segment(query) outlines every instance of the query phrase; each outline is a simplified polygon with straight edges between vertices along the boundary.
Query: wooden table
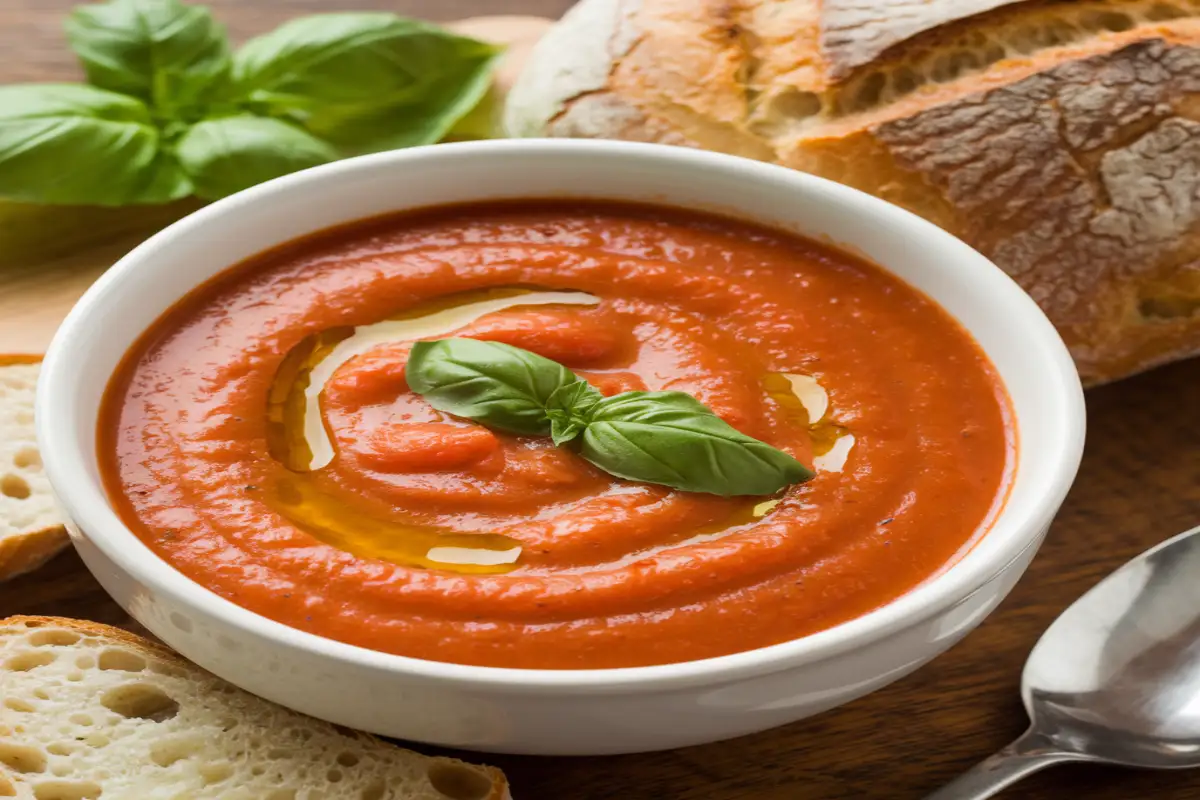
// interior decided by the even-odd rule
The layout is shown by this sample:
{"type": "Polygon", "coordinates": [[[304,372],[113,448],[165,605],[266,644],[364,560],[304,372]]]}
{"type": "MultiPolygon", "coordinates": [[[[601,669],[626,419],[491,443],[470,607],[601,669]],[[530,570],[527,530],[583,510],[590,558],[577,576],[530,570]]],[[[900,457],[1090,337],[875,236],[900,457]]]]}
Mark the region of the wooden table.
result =
{"type": "MultiPolygon", "coordinates": [[[[1089,393],[1089,441],[1080,475],[1039,556],[1010,598],[966,641],[913,676],[843,708],[785,728],[721,744],[664,753],[621,757],[553,759],[489,757],[509,773],[518,798],[751,800],[841,798],[918,798],[1019,734],[1026,723],[1017,693],[1021,664],[1042,631],[1065,606],[1124,560],[1200,520],[1200,360],[1172,366],[1089,393]]],[[[385,8],[434,19],[505,13],[557,15],[570,3],[565,0],[207,0],[237,38],[252,35],[298,13],[335,8],[385,8]]],[[[60,19],[71,0],[0,0],[0,82],[73,79],[77,72],[60,34],[60,19]]],[[[129,621],[70,552],[37,573],[0,587],[0,612],[67,615],[119,624],[129,621]]],[[[1141,773],[1093,767],[1063,767],[1032,778],[1004,796],[1038,800],[1080,795],[1097,800],[1153,797],[1200,799],[1200,773],[1141,773]]],[[[51,321],[91,272],[0,273],[0,352],[41,340],[51,326],[2,325],[40,301],[51,321]]]]}

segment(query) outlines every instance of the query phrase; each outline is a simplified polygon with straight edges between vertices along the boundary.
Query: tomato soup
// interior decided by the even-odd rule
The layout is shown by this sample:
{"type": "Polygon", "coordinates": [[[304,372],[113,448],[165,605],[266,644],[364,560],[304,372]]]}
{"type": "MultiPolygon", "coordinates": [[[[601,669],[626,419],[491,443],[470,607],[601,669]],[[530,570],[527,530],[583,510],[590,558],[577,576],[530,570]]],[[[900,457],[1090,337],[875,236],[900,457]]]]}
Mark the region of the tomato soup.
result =
{"type": "Polygon", "coordinates": [[[107,487],[122,518],[149,547],[186,576],[244,608],[302,630],[380,651],[461,664],[556,669],[622,667],[688,661],[780,643],[836,625],[892,601],[947,567],[985,532],[1003,500],[1015,445],[1007,398],[991,365],[971,337],[933,301],[874,265],[822,244],[740,222],[672,209],[569,201],[530,201],[440,208],[368,220],[295,241],[234,267],[190,294],[161,318],[132,350],[107,391],[98,442],[107,487]],[[514,345],[561,363],[608,395],[636,389],[689,392],[734,427],[814,467],[815,476],[770,497],[722,497],[618,479],[547,438],[506,434],[436,410],[406,385],[405,363],[414,341],[451,337],[486,339],[514,345]]]}

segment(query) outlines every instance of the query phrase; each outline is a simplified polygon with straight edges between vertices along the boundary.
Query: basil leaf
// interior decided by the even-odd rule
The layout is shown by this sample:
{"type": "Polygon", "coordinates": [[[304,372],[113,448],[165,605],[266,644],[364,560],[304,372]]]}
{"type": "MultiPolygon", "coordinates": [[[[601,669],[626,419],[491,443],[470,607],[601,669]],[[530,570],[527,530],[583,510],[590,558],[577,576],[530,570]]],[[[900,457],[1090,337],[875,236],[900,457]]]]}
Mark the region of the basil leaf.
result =
{"type": "Polygon", "coordinates": [[[456,63],[448,58],[422,88],[421,97],[375,108],[333,109],[311,115],[306,123],[309,128],[350,153],[363,153],[436,143],[446,138],[455,128],[487,95],[494,65],[500,54],[492,51],[487,56],[456,63]]]}
{"type": "Polygon", "coordinates": [[[585,430],[590,421],[592,409],[603,399],[603,395],[586,381],[579,380],[574,383],[558,388],[547,400],[545,412],[551,423],[551,435],[555,445],[561,445],[574,439],[585,430]]]}
{"type": "Polygon", "coordinates": [[[163,149],[159,131],[153,123],[148,108],[137,99],[88,86],[65,84],[31,84],[0,87],[0,198],[51,204],[118,205],[167,202],[191,194],[192,184],[163,149]]]}
{"type": "Polygon", "coordinates": [[[550,435],[552,426],[545,411],[549,400],[558,390],[579,380],[571,371],[555,362],[525,350],[496,342],[461,338],[415,343],[404,371],[409,388],[422,396],[437,410],[474,420],[501,430],[522,435],[550,435]]]}
{"type": "Polygon", "coordinates": [[[99,87],[135,96],[162,109],[177,108],[191,103],[226,77],[232,63],[228,42],[223,29],[215,22],[207,8],[185,5],[177,0],[113,0],[107,3],[80,5],[67,17],[66,28],[69,43],[83,63],[89,81],[99,87]]]}
{"type": "Polygon", "coordinates": [[[680,490],[728,496],[772,494],[789,485],[809,479],[814,474],[792,456],[737,431],[693,397],[683,392],[627,392],[600,401],[590,412],[591,419],[580,441],[580,454],[591,463],[616,476],[632,480],[662,484],[680,490]]]}
{"type": "Polygon", "coordinates": [[[485,95],[500,48],[451,33],[437,26],[387,13],[331,13],[296,19],[265,35],[251,40],[235,55],[234,88],[252,108],[297,120],[313,133],[351,152],[368,152],[439,141],[485,95]]]}
{"type": "Polygon", "coordinates": [[[327,144],[295,126],[280,120],[243,115],[203,121],[189,128],[176,144],[176,153],[180,163],[194,184],[196,195],[206,199],[216,199],[280,176],[337,159],[338,153],[327,144]]]}

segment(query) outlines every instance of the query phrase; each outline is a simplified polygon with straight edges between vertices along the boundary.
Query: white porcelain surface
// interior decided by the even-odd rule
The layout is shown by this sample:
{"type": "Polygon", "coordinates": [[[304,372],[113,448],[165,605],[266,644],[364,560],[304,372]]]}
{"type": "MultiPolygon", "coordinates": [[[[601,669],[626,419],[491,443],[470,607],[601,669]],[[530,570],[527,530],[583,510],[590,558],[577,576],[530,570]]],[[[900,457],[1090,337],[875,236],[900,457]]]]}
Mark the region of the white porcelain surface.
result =
{"type": "Polygon", "coordinates": [[[1076,473],[1084,436],[1083,392],[1060,338],[1032,301],[1003,273],[966,245],[911,214],[854,190],[775,166],[689,149],[602,141],[517,140],[418,148],[343,161],[277,180],[211,205],[165,230],[124,258],[88,292],[61,327],[44,364],[37,416],[46,469],[66,511],[77,550],[104,587],[145,626],[193,661],[256,694],[340,724],[403,738],[480,750],[545,754],[596,754],[651,750],[719,740],[798,720],[872,691],[908,673],[957,642],[997,605],[1025,570],[1076,473]],[[313,230],[379,213],[454,201],[539,196],[646,200],[723,212],[847,245],[934,297],[969,329],[991,357],[1012,397],[1020,443],[1012,494],[992,530],[956,565],[895,602],[860,618],[801,640],[715,659],[655,667],[576,671],[511,670],[436,663],[369,651],[294,630],[240,608],[186,579],[152,553],[121,523],[106,499],[97,471],[95,433],[99,400],[113,370],[139,334],[186,291],[237,261],[313,230]]]}

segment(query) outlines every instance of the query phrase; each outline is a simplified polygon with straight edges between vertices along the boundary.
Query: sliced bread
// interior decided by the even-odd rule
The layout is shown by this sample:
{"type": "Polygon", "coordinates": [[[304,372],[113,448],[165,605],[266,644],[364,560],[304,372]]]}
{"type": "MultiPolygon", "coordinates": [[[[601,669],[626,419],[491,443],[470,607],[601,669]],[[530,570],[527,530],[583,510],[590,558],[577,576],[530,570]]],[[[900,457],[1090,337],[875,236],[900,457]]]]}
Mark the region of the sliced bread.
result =
{"type": "Polygon", "coordinates": [[[43,471],[34,430],[34,401],[41,360],[39,356],[0,356],[0,581],[36,568],[66,547],[68,538],[60,519],[48,481],[43,471]]]}
{"type": "Polygon", "coordinates": [[[504,800],[509,796],[502,772],[452,759],[425,756],[295,713],[242,691],[191,664],[164,647],[115,628],[88,622],[46,617],[12,617],[0,621],[0,796],[31,800],[359,800],[504,800]]]}

